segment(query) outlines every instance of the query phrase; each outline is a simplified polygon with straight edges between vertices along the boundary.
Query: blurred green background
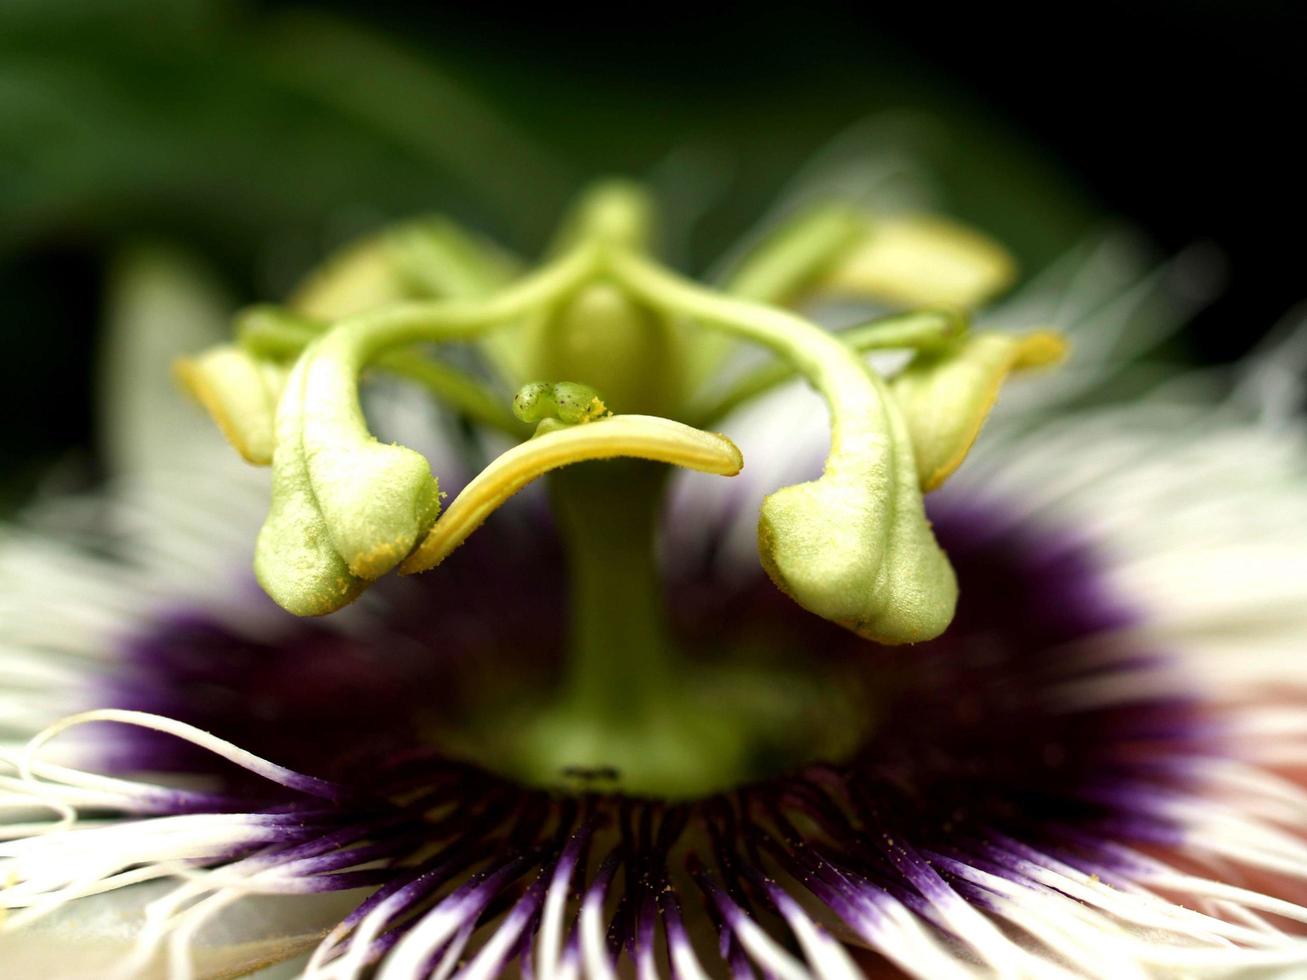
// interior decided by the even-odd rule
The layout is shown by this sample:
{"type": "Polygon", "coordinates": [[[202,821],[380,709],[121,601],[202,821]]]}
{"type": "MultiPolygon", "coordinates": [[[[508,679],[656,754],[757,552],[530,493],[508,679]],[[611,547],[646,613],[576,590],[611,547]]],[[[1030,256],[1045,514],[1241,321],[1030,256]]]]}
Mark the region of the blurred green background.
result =
{"type": "Polygon", "coordinates": [[[1002,239],[1032,271],[1117,215],[1144,229],[1163,255],[1196,241],[1211,241],[1225,258],[1226,285],[1185,338],[1179,355],[1211,363],[1241,354],[1304,295],[1301,180],[1288,138],[1301,124],[1304,15],[1299,4],[1140,1],[1132,4],[1047,5],[1040,14],[995,6],[806,4],[801,7],[643,7],[588,14],[542,5],[525,12],[489,3],[449,10],[418,3],[232,3],[215,0],[0,0],[0,339],[0,499],[15,501],[53,461],[75,457],[93,474],[91,380],[108,271],[122,247],[141,241],[176,242],[210,262],[241,301],[277,297],[331,245],[392,218],[432,209],[453,213],[527,252],[541,245],[565,200],[589,177],[615,171],[653,178],[675,216],[698,216],[682,258],[701,267],[745,229],[794,171],[832,136],[869,117],[894,131],[935,176],[945,208],[1002,239]]]}

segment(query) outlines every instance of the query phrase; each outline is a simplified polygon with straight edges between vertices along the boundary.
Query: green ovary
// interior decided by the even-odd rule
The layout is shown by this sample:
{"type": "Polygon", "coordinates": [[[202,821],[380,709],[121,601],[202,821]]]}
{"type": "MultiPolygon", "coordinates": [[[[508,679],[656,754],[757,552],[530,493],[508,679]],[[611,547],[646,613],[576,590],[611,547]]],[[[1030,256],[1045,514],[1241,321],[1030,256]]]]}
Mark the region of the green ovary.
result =
{"type": "Polygon", "coordinates": [[[673,324],[653,310],[637,302],[611,282],[600,280],[584,285],[531,325],[531,367],[536,377],[571,379],[598,387],[606,399],[621,412],[677,417],[682,406],[684,369],[681,362],[679,338],[673,324]]]}

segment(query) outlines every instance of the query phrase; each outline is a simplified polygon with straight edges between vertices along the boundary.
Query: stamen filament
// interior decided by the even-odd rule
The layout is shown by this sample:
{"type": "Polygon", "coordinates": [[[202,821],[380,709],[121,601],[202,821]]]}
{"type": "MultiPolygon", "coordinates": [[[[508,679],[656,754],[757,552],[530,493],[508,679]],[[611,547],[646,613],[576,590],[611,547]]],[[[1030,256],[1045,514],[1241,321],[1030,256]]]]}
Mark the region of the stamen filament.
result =
{"type": "Polygon", "coordinates": [[[717,294],[629,252],[610,255],[611,268],[624,285],[647,303],[701,319],[708,325],[767,346],[789,362],[795,370],[807,377],[827,400],[832,416],[832,447],[827,463],[828,473],[856,460],[851,450],[860,447],[868,435],[874,443],[884,441],[884,432],[872,431],[871,417],[883,416],[884,391],[880,383],[838,339],[800,317],[774,307],[717,294]]]}
{"type": "Polygon", "coordinates": [[[398,568],[403,575],[434,568],[468,538],[498,507],[532,481],[550,471],[576,462],[627,457],[663,462],[703,472],[733,477],[744,465],[739,449],[725,436],[701,431],[671,420],[653,416],[621,415],[573,427],[551,431],[510,449],[484,468],[448,507],[418,548],[398,568]]]}
{"type": "MultiPolygon", "coordinates": [[[[488,387],[446,363],[423,356],[418,351],[388,351],[377,356],[372,363],[377,368],[418,383],[435,396],[469,418],[518,438],[523,435],[523,427],[503,405],[503,398],[488,387]]],[[[254,355],[279,359],[296,357],[313,341],[329,329],[329,324],[276,311],[271,315],[256,307],[243,317],[238,328],[238,339],[241,346],[254,355]]]]}
{"type": "MultiPolygon", "coordinates": [[[[826,206],[813,209],[772,229],[743,258],[731,272],[722,286],[732,296],[779,305],[789,305],[798,299],[865,230],[866,222],[858,213],[846,207],[826,206]]],[[[693,349],[696,369],[693,379],[696,385],[711,377],[732,348],[733,338],[718,334],[699,338],[693,349]]]]}
{"type": "MultiPolygon", "coordinates": [[[[912,349],[917,350],[937,347],[961,335],[968,327],[967,317],[959,312],[940,310],[923,310],[884,317],[840,331],[834,335],[852,350],[863,353],[879,350],[912,349]]],[[[705,426],[721,418],[741,405],[791,379],[796,373],[794,366],[783,360],[766,365],[743,378],[730,391],[699,408],[690,410],[689,415],[698,426],[705,426]]]]}
{"type": "Polygon", "coordinates": [[[418,383],[438,398],[472,420],[499,430],[515,438],[522,437],[524,427],[504,405],[503,397],[458,369],[441,361],[428,358],[413,358],[402,356],[397,352],[381,355],[375,363],[377,367],[418,383]]]}
{"type": "Polygon", "coordinates": [[[331,415],[330,425],[346,419],[351,427],[365,427],[358,404],[357,373],[385,348],[425,341],[468,340],[494,327],[521,316],[552,301],[580,283],[593,270],[596,252],[583,246],[486,300],[451,300],[399,304],[339,321],[305,355],[313,361],[307,375],[305,397],[315,402],[315,416],[331,415]]]}
{"type": "Polygon", "coordinates": [[[748,254],[726,283],[727,292],[739,297],[781,305],[788,303],[817,277],[866,231],[866,220],[854,210],[838,207],[822,207],[781,226],[748,254]]]}

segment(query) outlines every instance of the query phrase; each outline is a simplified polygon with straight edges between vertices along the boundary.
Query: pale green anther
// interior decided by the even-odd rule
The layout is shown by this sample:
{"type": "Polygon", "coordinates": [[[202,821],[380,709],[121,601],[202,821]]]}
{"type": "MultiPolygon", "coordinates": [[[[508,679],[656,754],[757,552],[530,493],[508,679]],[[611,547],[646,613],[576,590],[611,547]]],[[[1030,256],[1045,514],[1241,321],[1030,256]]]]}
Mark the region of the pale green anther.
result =
{"type": "Polygon", "coordinates": [[[278,401],[286,382],[287,368],[279,364],[258,359],[239,347],[222,344],[195,357],[182,359],[174,367],[180,382],[205,409],[231,444],[245,460],[256,465],[270,465],[275,444],[275,418],[278,401]]]}
{"type": "Polygon", "coordinates": [[[887,398],[879,422],[887,430],[878,441],[835,465],[832,457],[821,479],[781,489],[765,499],[757,526],[761,562],[774,582],[804,608],[882,644],[912,643],[940,636],[952,620],[957,598],[957,581],[946,556],[937,544],[924,513],[910,445],[901,415],[887,398]]]}
{"type": "Polygon", "coordinates": [[[869,221],[862,236],[828,269],[813,289],[837,296],[864,297],[900,306],[951,306],[974,309],[1008,286],[1015,276],[1015,262],[1000,244],[971,228],[931,215],[906,215],[869,221]]]}
{"type": "Polygon", "coordinates": [[[590,386],[573,382],[552,383],[537,381],[522,386],[513,399],[513,413],[521,422],[536,423],[546,420],[555,420],[570,425],[587,423],[611,414],[598,392],[590,386]]]}
{"type": "Polygon", "coordinates": [[[926,491],[936,489],[964,460],[997,398],[1002,385],[1010,371],[1054,364],[1065,355],[1066,343],[1057,333],[1045,331],[1024,335],[984,331],[960,339],[944,348],[920,353],[891,381],[891,391],[904,414],[911,437],[920,485],[926,491]]]}
{"type": "Polygon", "coordinates": [[[303,380],[302,403],[284,407],[299,416],[298,428],[312,488],[337,553],[343,558],[353,575],[375,580],[401,561],[434,521],[440,509],[437,483],[424,456],[404,446],[382,444],[369,432],[358,401],[357,376],[362,366],[359,347],[346,335],[331,332],[312,344],[302,356],[303,380]]]}
{"type": "Polygon", "coordinates": [[[999,244],[976,230],[933,215],[902,215],[878,217],[846,205],[831,204],[811,208],[782,223],[745,258],[726,284],[731,294],[780,305],[794,305],[810,297],[826,294],[864,298],[897,306],[946,306],[964,309],[978,306],[1011,283],[1015,268],[1012,258],[999,244]]]}
{"type": "Polygon", "coordinates": [[[765,345],[790,361],[826,398],[832,417],[831,448],[823,475],[818,480],[780,490],[765,500],[759,519],[760,558],[775,583],[805,608],[881,643],[905,643],[935,638],[949,625],[956,604],[957,586],[951,567],[935,541],[924,511],[906,424],[881,380],[849,348],[814,324],[779,309],[716,294],[628,253],[611,258],[611,268],[623,285],[644,300],[765,345]]]}
{"type": "Polygon", "coordinates": [[[293,368],[283,394],[283,407],[277,417],[278,443],[273,460],[273,481],[270,511],[257,537],[254,565],[257,580],[270,597],[290,613],[302,616],[324,615],[345,606],[359,596],[369,582],[354,575],[336,549],[313,487],[300,434],[304,389],[304,363],[293,368]]]}

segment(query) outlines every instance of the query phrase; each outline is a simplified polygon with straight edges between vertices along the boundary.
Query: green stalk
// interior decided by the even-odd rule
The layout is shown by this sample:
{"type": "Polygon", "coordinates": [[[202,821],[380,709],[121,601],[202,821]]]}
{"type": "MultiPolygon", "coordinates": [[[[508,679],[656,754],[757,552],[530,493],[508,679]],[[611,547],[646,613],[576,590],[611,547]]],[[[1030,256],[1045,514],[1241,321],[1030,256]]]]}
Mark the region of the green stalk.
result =
{"type": "Polygon", "coordinates": [[[612,463],[575,466],[556,474],[551,481],[553,503],[566,541],[571,593],[569,656],[564,701],[581,713],[617,727],[639,726],[675,686],[672,643],[666,634],[665,617],[653,549],[658,502],[666,478],[656,464],[612,463]]]}
{"type": "Polygon", "coordinates": [[[636,795],[691,796],[720,789],[740,777],[746,733],[722,714],[707,710],[670,635],[653,545],[665,474],[654,463],[624,462],[579,464],[552,477],[552,499],[566,546],[570,589],[569,630],[562,686],[552,703],[524,730],[514,766],[521,777],[545,785],[567,785],[579,779],[589,788],[617,788],[636,795]]]}

